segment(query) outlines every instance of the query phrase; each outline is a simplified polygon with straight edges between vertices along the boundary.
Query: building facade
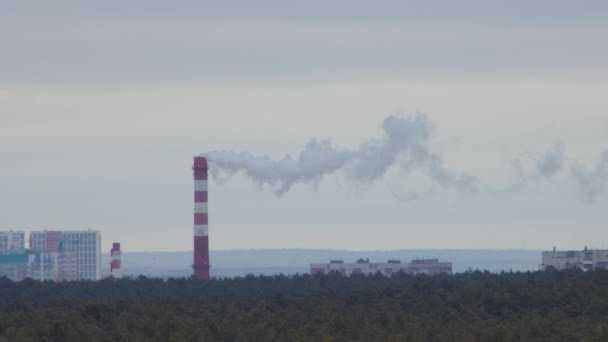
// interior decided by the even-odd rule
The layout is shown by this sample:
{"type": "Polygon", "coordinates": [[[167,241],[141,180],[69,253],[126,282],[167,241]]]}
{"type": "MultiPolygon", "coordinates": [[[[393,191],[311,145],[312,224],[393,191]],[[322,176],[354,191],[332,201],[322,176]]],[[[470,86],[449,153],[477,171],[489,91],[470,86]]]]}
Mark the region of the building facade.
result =
{"type": "Polygon", "coordinates": [[[0,255],[0,276],[5,276],[14,281],[20,281],[26,278],[30,278],[36,280],[51,280],[56,281],[57,277],[58,263],[56,254],[37,253],[27,250],[23,250],[0,255]]]}
{"type": "Polygon", "coordinates": [[[540,266],[541,269],[546,269],[553,268],[558,270],[571,269],[592,270],[597,268],[608,269],[608,250],[588,249],[586,247],[580,251],[557,251],[554,247],[553,251],[542,251],[542,263],[540,266]]]}
{"type": "Polygon", "coordinates": [[[443,273],[452,274],[452,262],[441,262],[437,259],[415,259],[408,263],[403,263],[399,260],[389,260],[383,263],[370,263],[368,259],[360,259],[355,263],[346,263],[342,260],[332,260],[330,263],[310,264],[311,274],[328,274],[334,272],[349,276],[353,274],[373,274],[380,273],[387,276],[397,273],[402,272],[410,274],[423,274],[434,275],[443,273]]]}
{"type": "Polygon", "coordinates": [[[56,254],[58,278],[69,280],[97,280],[101,279],[101,235],[99,231],[88,230],[76,231],[48,231],[35,231],[30,234],[30,248],[32,251],[45,253],[56,254]]]}
{"type": "Polygon", "coordinates": [[[4,276],[14,281],[20,281],[28,277],[30,277],[29,258],[28,254],[24,251],[19,252],[0,254],[0,277],[4,276]]]}
{"type": "Polygon", "coordinates": [[[22,251],[25,247],[24,241],[25,239],[25,233],[22,231],[16,231],[11,230],[7,231],[0,231],[0,254],[10,253],[14,251],[22,251]]]}

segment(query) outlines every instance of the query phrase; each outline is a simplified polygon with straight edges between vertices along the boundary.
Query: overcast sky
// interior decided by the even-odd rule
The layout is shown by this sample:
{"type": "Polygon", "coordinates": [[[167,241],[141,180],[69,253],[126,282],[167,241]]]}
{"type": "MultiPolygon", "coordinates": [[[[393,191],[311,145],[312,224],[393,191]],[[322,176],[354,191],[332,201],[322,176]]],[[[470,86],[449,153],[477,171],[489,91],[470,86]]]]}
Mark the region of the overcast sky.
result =
{"type": "Polygon", "coordinates": [[[378,181],[361,183],[338,171],[315,184],[298,184],[278,198],[273,187],[260,187],[241,174],[210,184],[210,249],[289,247],[362,249],[432,248],[561,248],[604,247],[608,242],[608,105],[608,1],[299,1],[107,1],[96,3],[63,0],[41,3],[3,2],[0,18],[0,229],[99,229],[102,233],[104,250],[109,250],[112,241],[121,241],[125,251],[192,249],[192,156],[213,150],[242,151],[279,158],[287,154],[297,157],[311,139],[328,140],[338,148],[353,149],[372,139],[381,139],[383,119],[392,114],[407,118],[423,112],[434,129],[427,147],[440,158],[445,169],[474,176],[477,181],[474,193],[438,186],[426,172],[406,172],[397,164],[378,181]]]}

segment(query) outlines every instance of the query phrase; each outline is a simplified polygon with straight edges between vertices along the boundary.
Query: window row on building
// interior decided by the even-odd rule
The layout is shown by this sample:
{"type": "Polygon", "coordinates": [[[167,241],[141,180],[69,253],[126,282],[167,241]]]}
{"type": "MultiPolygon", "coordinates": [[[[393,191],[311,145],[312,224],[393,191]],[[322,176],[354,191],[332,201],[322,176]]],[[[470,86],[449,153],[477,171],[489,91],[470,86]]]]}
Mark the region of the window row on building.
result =
{"type": "Polygon", "coordinates": [[[25,233],[21,231],[11,231],[0,232],[0,276],[5,276],[14,280],[21,280],[27,277],[42,280],[97,280],[101,278],[101,235],[99,231],[88,230],[78,231],[35,231],[30,233],[29,240],[29,249],[24,248],[25,233]]]}
{"type": "Polygon", "coordinates": [[[310,269],[312,274],[316,274],[320,273],[325,274],[335,272],[346,275],[359,274],[371,274],[380,273],[389,276],[395,273],[403,272],[410,274],[423,274],[434,275],[443,273],[452,274],[452,262],[441,262],[437,259],[415,259],[408,263],[403,263],[399,260],[389,260],[384,263],[370,263],[368,259],[360,259],[355,263],[344,263],[343,260],[333,260],[329,263],[311,264],[310,269]]]}
{"type": "Polygon", "coordinates": [[[584,250],[576,251],[557,251],[554,247],[553,251],[546,251],[542,252],[542,263],[540,266],[541,269],[547,269],[551,268],[560,270],[567,269],[580,269],[585,271],[599,268],[604,269],[608,269],[608,250],[590,249],[585,247],[584,250]]]}

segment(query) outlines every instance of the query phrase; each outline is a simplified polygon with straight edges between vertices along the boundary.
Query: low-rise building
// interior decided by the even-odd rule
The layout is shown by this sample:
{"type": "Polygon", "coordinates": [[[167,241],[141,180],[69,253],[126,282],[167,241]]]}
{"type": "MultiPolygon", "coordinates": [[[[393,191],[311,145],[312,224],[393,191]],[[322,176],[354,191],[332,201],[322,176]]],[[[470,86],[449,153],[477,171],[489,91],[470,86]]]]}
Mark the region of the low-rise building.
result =
{"type": "Polygon", "coordinates": [[[552,251],[542,251],[542,263],[540,266],[541,269],[546,269],[553,268],[558,270],[571,269],[591,270],[597,268],[608,269],[608,250],[589,249],[585,246],[584,250],[576,251],[571,250],[567,251],[559,251],[554,248],[552,251]]]}
{"type": "Polygon", "coordinates": [[[434,275],[442,273],[452,274],[452,262],[441,262],[437,259],[415,259],[408,263],[403,263],[399,260],[389,260],[386,262],[374,263],[370,263],[368,259],[360,259],[355,263],[346,263],[342,260],[331,260],[330,263],[310,264],[311,273],[316,274],[320,273],[325,274],[336,272],[344,275],[361,274],[371,274],[380,273],[389,276],[396,273],[402,272],[410,274],[423,274],[434,275]]]}

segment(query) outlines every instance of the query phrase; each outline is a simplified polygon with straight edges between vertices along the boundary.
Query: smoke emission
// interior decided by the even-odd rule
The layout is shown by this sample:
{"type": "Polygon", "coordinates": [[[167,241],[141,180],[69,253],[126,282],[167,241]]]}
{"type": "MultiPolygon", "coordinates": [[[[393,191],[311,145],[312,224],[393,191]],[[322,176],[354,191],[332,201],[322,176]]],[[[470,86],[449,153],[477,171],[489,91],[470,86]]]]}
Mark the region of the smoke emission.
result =
{"type": "Polygon", "coordinates": [[[509,189],[516,189],[528,183],[544,180],[552,180],[563,170],[569,170],[565,175],[567,179],[575,181],[582,200],[588,203],[593,203],[604,193],[608,190],[608,150],[604,150],[601,154],[599,160],[595,166],[590,168],[584,166],[578,161],[572,158],[566,158],[564,154],[564,147],[563,143],[556,143],[553,148],[541,155],[531,156],[529,155],[511,160],[511,165],[515,171],[516,181],[509,189]]]}
{"type": "Polygon", "coordinates": [[[329,141],[310,140],[296,159],[288,155],[278,160],[274,160],[268,156],[255,156],[249,152],[211,151],[200,155],[207,157],[210,163],[210,174],[218,180],[239,172],[244,172],[251,180],[260,185],[268,185],[276,188],[276,194],[280,196],[290,190],[293,185],[299,183],[317,183],[325,176],[341,171],[348,177],[358,182],[371,183],[383,177],[391,166],[399,165],[404,172],[420,171],[427,175],[434,183],[444,188],[453,187],[464,192],[476,191],[477,181],[475,177],[462,173],[453,173],[446,169],[439,155],[430,150],[429,146],[433,133],[432,125],[424,114],[418,114],[414,116],[402,116],[392,115],[385,118],[382,124],[383,136],[370,139],[355,150],[337,148],[329,141]]]}
{"type": "Polygon", "coordinates": [[[564,164],[564,147],[562,143],[557,143],[552,150],[551,150],[543,156],[541,158],[535,159],[536,168],[541,176],[548,178],[552,177],[561,170],[564,164]]]}
{"type": "Polygon", "coordinates": [[[589,171],[580,165],[576,165],[572,167],[572,174],[577,182],[579,187],[580,194],[585,201],[590,203],[595,201],[599,195],[601,195],[608,187],[608,150],[604,150],[597,165],[589,171]]]}
{"type": "Polygon", "coordinates": [[[511,188],[517,188],[530,181],[536,181],[544,179],[550,180],[565,167],[564,144],[560,142],[556,142],[552,148],[540,155],[528,153],[522,157],[511,160],[511,164],[516,178],[516,182],[511,188]]]}

